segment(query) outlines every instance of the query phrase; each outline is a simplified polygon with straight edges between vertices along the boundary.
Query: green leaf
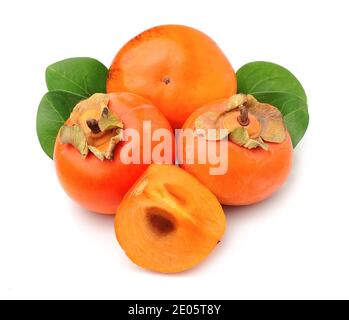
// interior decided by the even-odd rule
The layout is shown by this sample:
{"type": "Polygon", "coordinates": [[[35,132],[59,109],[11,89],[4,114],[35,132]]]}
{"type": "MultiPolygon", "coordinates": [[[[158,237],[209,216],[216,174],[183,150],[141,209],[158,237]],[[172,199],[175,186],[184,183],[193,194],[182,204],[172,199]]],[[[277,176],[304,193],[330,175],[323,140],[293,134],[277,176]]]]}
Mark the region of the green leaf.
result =
{"type": "Polygon", "coordinates": [[[49,91],[60,90],[68,91],[80,95],[84,97],[88,97],[95,93],[106,93],[106,82],[108,70],[102,63],[92,58],[83,57],[81,58],[72,58],[57,62],[46,68],[46,83],[49,91]]]}
{"type": "Polygon", "coordinates": [[[288,70],[276,64],[268,62],[253,62],[245,65],[239,69],[237,73],[238,85],[238,92],[253,95],[259,102],[268,103],[276,107],[280,110],[284,117],[285,124],[290,134],[294,148],[298,144],[306,132],[309,122],[309,118],[306,94],[302,86],[295,76],[288,70]]]}
{"type": "Polygon", "coordinates": [[[53,151],[56,138],[59,131],[62,126],[69,117],[74,106],[85,98],[83,96],[64,91],[51,91],[44,95],[40,103],[38,110],[36,122],[36,128],[38,137],[42,148],[47,155],[51,158],[53,158],[53,151]]]}

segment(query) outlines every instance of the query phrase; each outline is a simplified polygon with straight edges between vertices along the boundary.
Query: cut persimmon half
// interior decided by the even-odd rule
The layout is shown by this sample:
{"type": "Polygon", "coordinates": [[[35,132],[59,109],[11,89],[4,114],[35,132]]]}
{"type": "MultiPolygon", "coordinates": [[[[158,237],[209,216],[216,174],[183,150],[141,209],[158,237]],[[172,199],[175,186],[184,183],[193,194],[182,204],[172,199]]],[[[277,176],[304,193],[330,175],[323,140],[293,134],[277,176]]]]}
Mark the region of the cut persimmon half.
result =
{"type": "Polygon", "coordinates": [[[115,221],[115,230],[118,241],[128,257],[136,264],[143,268],[162,273],[175,273],[187,270],[202,262],[218,244],[224,233],[226,224],[224,212],[216,197],[203,185],[187,172],[173,165],[154,164],[149,167],[138,181],[125,196],[118,209],[115,221]]]}

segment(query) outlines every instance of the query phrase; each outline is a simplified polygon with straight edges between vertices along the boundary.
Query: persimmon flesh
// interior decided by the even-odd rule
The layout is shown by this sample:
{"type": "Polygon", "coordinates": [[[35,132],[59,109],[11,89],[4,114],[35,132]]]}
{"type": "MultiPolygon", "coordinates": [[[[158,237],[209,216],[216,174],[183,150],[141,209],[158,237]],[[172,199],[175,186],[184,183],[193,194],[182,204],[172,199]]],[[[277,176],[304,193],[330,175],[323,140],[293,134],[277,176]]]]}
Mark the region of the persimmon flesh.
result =
{"type": "Polygon", "coordinates": [[[237,87],[236,75],[230,63],[223,53],[213,40],[203,33],[190,27],[178,25],[162,25],[145,31],[128,42],[116,55],[109,70],[107,85],[107,92],[127,91],[136,93],[149,99],[159,108],[169,121],[173,128],[180,128],[192,112],[206,103],[221,98],[226,98],[236,93],[237,87]]]}
{"type": "Polygon", "coordinates": [[[195,266],[205,259],[215,247],[224,234],[225,228],[225,216],[222,208],[215,196],[195,178],[183,170],[173,165],[152,164],[146,171],[125,197],[118,208],[115,220],[115,230],[118,241],[129,258],[136,264],[146,269],[163,273],[175,273],[184,271],[195,266]]]}
{"type": "MultiPolygon", "coordinates": [[[[114,146],[112,139],[118,137],[118,128],[101,132],[98,126],[93,134],[96,118],[100,117],[101,110],[99,105],[93,105],[82,112],[73,112],[67,121],[65,128],[80,129],[80,136],[85,137],[90,149],[96,153],[80,150],[82,153],[87,152],[89,154],[82,154],[73,145],[62,143],[62,134],[57,137],[54,152],[54,160],[57,174],[60,182],[67,194],[82,206],[93,212],[105,214],[115,214],[117,207],[126,193],[149,165],[140,159],[140,163],[124,163],[120,158],[121,149],[130,141],[114,141],[114,146]],[[106,155],[103,161],[96,156],[106,155]]],[[[143,121],[151,121],[151,134],[157,129],[165,129],[171,133],[171,128],[168,122],[158,109],[147,100],[132,93],[115,93],[104,95],[107,99],[109,112],[120,120],[119,127],[133,129],[139,133],[139,142],[136,146],[142,156],[143,146],[143,121]]],[[[159,142],[151,140],[151,151],[159,142]]],[[[156,162],[163,159],[152,159],[156,162]]],[[[103,126],[109,126],[108,122],[103,126]]],[[[172,137],[172,147],[174,142],[172,137]]]]}

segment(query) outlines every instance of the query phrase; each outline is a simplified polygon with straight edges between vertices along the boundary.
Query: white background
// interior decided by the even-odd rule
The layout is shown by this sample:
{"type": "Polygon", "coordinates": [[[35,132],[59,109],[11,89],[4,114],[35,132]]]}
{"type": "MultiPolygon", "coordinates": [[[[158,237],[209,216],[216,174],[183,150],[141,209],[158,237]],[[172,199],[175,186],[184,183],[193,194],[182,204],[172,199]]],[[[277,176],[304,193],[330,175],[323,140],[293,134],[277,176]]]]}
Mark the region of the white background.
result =
{"type": "Polygon", "coordinates": [[[349,298],[349,221],[348,168],[349,98],[348,1],[202,1],[64,1],[19,1],[13,0],[0,3],[0,85],[1,89],[0,162],[0,298],[67,298],[164,299],[325,298],[349,298]],[[38,103],[45,92],[44,71],[50,63],[73,56],[92,56],[109,65],[117,51],[127,40],[149,27],[168,23],[186,24],[204,31],[216,41],[230,59],[235,69],[250,61],[265,60],[278,63],[290,69],[301,81],[308,95],[311,121],[307,134],[295,151],[295,164],[288,182],[275,196],[261,204],[244,208],[227,208],[228,228],[222,243],[207,261],[195,269],[183,274],[169,276],[143,271],[128,260],[116,242],[113,229],[113,218],[88,213],[70,200],[62,190],[56,178],[52,162],[42,151],[36,138],[35,121],[38,103]]]}

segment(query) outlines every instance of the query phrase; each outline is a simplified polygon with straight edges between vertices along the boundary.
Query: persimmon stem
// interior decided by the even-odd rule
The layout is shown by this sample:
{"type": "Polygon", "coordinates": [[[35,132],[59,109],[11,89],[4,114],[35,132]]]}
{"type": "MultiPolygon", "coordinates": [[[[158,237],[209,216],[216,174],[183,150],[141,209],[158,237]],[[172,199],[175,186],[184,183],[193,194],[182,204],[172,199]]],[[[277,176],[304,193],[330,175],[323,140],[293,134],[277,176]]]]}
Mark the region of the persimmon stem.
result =
{"type": "Polygon", "coordinates": [[[99,129],[98,121],[95,119],[90,119],[86,121],[86,123],[89,128],[92,132],[92,133],[97,134],[101,132],[100,127],[99,129]]]}
{"type": "Polygon", "coordinates": [[[246,105],[244,104],[243,104],[239,106],[240,114],[238,118],[238,122],[243,126],[248,126],[250,122],[248,115],[248,109],[246,105]]]}

